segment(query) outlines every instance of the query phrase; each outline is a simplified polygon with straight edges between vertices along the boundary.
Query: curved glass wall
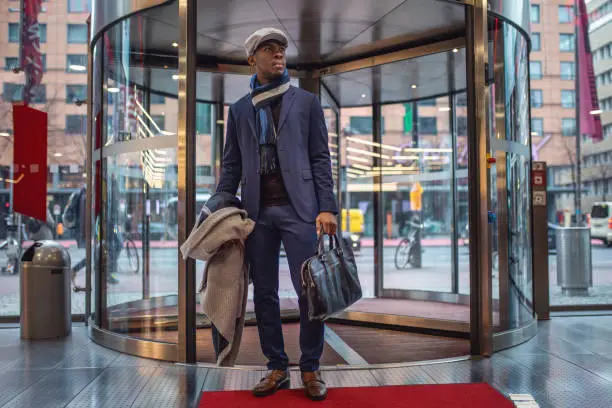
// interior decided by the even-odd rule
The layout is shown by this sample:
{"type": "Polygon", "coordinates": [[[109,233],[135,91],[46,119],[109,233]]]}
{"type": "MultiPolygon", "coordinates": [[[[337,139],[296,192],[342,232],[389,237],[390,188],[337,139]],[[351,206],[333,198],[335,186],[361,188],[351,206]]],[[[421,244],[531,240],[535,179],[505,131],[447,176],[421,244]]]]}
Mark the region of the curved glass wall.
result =
{"type": "MultiPolygon", "coordinates": [[[[98,146],[101,157],[99,165],[101,187],[94,200],[100,207],[100,216],[93,219],[93,230],[102,250],[99,268],[100,323],[102,328],[115,332],[129,333],[136,337],[159,340],[169,319],[172,325],[178,312],[176,305],[178,285],[178,262],[176,240],[177,162],[176,142],[178,115],[177,90],[176,84],[164,94],[150,90],[153,72],[144,68],[143,55],[133,52],[133,38],[145,34],[138,32],[140,19],[133,17],[112,26],[98,42],[96,48],[100,47],[103,70],[100,84],[96,88],[101,98],[100,124],[95,127],[101,133],[102,147],[98,146]]],[[[167,67],[163,72],[171,77],[176,76],[176,70],[167,67]]]]}
{"type": "MultiPolygon", "coordinates": [[[[450,40],[430,39],[426,46],[405,45],[405,50],[383,55],[379,62],[358,57],[370,48],[365,38],[330,41],[324,50],[313,46],[331,35],[323,26],[320,39],[289,25],[289,34],[297,39],[288,56],[294,86],[305,86],[319,94],[327,124],[335,191],[342,210],[340,217],[342,236],[355,250],[364,299],[328,323],[349,345],[365,334],[349,330],[342,323],[360,322],[384,330],[399,326],[436,331],[449,344],[431,355],[446,357],[469,354],[470,311],[470,225],[475,225],[469,214],[469,189],[477,188],[469,178],[471,130],[466,89],[471,86],[466,74],[465,6],[441,1],[409,0],[393,15],[370,16],[383,27],[417,6],[450,12],[447,22],[436,21],[435,13],[426,13],[430,23],[448,31],[450,40]],[[299,71],[299,66],[307,56],[331,61],[329,70],[299,71]],[[406,253],[405,240],[419,245],[406,253]]],[[[236,45],[260,21],[243,11],[218,15],[237,28],[219,34],[198,29],[197,61],[195,117],[195,152],[178,153],[177,146],[179,127],[177,2],[126,18],[107,29],[94,45],[93,107],[93,199],[92,216],[94,288],[94,313],[98,327],[116,335],[115,341],[141,339],[171,346],[184,346],[179,327],[179,237],[178,165],[187,153],[196,155],[194,193],[189,196],[198,211],[215,189],[220,170],[228,106],[249,92],[249,68],[241,64],[243,51],[236,45]],[[208,61],[207,53],[218,53],[219,62],[208,61]]],[[[499,161],[489,172],[491,211],[499,216],[492,225],[492,319],[497,334],[529,325],[533,321],[531,253],[530,158],[527,39],[513,25],[490,17],[489,49],[491,70],[487,85],[487,124],[491,152],[499,161]]],[[[297,303],[284,252],[280,256],[280,294],[282,314],[289,325],[288,344],[296,340],[290,324],[296,320],[297,303]]],[[[198,293],[194,294],[198,348],[199,361],[214,362],[210,343],[210,322],[200,310],[198,293]]],[[[244,345],[258,349],[250,287],[244,345]]],[[[407,342],[385,363],[420,359],[414,342],[407,342]]],[[[291,19],[292,13],[279,2],[265,2],[261,7],[273,9],[280,20],[291,19]]],[[[370,35],[382,46],[399,34],[394,31],[370,35]]],[[[195,262],[196,292],[202,279],[204,263],[195,262]]],[[[333,351],[326,351],[327,364],[344,363],[333,351]]],[[[259,357],[245,352],[242,363],[255,365],[259,357]]],[[[136,354],[156,354],[115,345],[136,354]]],[[[197,22],[205,28],[212,22],[203,17],[197,22]]],[[[396,335],[387,330],[381,341],[396,335]]]]}

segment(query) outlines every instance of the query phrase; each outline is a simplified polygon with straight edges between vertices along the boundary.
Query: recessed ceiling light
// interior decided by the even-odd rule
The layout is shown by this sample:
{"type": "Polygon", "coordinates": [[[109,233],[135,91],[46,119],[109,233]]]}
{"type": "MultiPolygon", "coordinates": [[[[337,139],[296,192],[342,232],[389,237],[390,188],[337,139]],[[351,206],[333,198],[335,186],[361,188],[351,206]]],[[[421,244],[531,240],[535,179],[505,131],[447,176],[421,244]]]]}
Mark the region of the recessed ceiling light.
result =
{"type": "Polygon", "coordinates": [[[11,135],[7,132],[0,132],[0,137],[8,137],[11,135]]]}
{"type": "Polygon", "coordinates": [[[366,94],[362,94],[361,97],[363,99],[364,99],[368,96],[366,94]]]}
{"type": "Polygon", "coordinates": [[[61,153],[55,153],[54,156],[57,157],[61,157],[64,155],[61,153]]]}
{"type": "Polygon", "coordinates": [[[453,48],[453,53],[457,53],[459,51],[456,47],[454,50],[453,48]]]}
{"type": "Polygon", "coordinates": [[[451,108],[449,107],[441,107],[440,106],[439,111],[443,112],[447,112],[451,110],[451,108]]]}
{"type": "Polygon", "coordinates": [[[535,132],[531,132],[531,136],[539,136],[539,133],[534,131],[535,132]]]}
{"type": "Polygon", "coordinates": [[[85,66],[81,65],[70,65],[69,68],[70,70],[75,71],[81,72],[86,71],[87,68],[85,66]]]}
{"type": "Polygon", "coordinates": [[[178,47],[178,43],[177,42],[173,42],[172,45],[173,47],[177,48],[178,47]]]}
{"type": "Polygon", "coordinates": [[[412,89],[416,89],[417,87],[416,83],[415,85],[414,83],[411,87],[412,89]]]}
{"type": "Polygon", "coordinates": [[[592,115],[599,115],[603,113],[604,112],[600,109],[596,110],[594,110],[589,113],[592,115]]]}
{"type": "Polygon", "coordinates": [[[172,75],[172,79],[174,80],[178,80],[179,76],[177,74],[173,74],[175,75],[172,75]]]}
{"type": "Polygon", "coordinates": [[[120,89],[115,87],[111,87],[110,89],[109,87],[107,91],[110,93],[119,93],[120,91],[120,89]]]}

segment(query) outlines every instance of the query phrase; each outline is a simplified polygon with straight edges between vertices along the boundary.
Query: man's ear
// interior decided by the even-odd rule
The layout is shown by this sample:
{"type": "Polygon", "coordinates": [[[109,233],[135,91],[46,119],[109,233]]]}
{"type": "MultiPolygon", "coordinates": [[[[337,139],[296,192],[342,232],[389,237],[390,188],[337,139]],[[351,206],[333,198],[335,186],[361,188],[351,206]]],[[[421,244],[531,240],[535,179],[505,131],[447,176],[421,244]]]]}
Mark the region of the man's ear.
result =
{"type": "Polygon", "coordinates": [[[254,55],[252,55],[248,57],[248,63],[251,67],[255,67],[256,63],[256,60],[254,55]]]}

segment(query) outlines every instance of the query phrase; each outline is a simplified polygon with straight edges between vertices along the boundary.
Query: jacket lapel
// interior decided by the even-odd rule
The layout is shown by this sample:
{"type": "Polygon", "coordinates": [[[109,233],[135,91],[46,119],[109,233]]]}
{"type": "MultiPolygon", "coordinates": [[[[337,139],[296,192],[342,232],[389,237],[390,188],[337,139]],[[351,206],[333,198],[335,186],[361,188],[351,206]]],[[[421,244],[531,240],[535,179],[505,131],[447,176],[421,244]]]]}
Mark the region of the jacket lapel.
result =
{"type": "Polygon", "coordinates": [[[285,122],[287,118],[295,98],[295,90],[292,85],[287,92],[283,96],[282,104],[281,106],[281,110],[277,132],[279,135],[285,122]]]}
{"type": "Polygon", "coordinates": [[[255,116],[256,114],[255,109],[253,105],[251,96],[249,95],[248,99],[247,114],[247,121],[250,127],[251,131],[251,132],[258,145],[259,143],[258,136],[255,125],[255,116]]]}

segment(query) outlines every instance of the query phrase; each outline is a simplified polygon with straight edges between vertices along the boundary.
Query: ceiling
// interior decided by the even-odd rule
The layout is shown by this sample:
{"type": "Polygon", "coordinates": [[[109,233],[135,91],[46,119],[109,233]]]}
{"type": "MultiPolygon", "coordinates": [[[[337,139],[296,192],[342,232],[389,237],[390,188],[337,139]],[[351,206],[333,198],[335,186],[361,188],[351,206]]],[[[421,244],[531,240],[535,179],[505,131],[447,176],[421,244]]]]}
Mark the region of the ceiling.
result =
{"type": "MultiPolygon", "coordinates": [[[[325,67],[374,55],[376,50],[397,50],[399,43],[403,49],[463,36],[465,7],[462,3],[444,0],[230,0],[221,2],[209,0],[198,0],[198,50],[197,98],[202,101],[214,101],[213,82],[217,74],[202,71],[208,67],[216,67],[218,71],[225,64],[242,65],[246,62],[242,43],[250,33],[263,26],[277,27],[288,33],[291,43],[288,52],[288,66],[294,70],[317,67],[325,67]]],[[[385,64],[378,67],[361,69],[325,76],[321,79],[341,106],[365,106],[375,102],[388,103],[430,98],[466,88],[465,53],[463,48],[385,64]],[[374,83],[380,83],[380,93],[373,92],[374,83]]],[[[178,91],[176,77],[178,29],[178,8],[177,2],[147,10],[111,28],[105,37],[109,43],[104,49],[114,50],[116,62],[129,53],[132,57],[129,69],[130,82],[143,86],[144,72],[151,71],[149,87],[152,91],[175,97],[178,91]],[[131,42],[122,47],[122,38],[127,27],[131,42]]],[[[233,103],[249,91],[249,75],[224,74],[224,103],[233,103]]],[[[108,64],[105,73],[116,78],[119,65],[108,64]]]]}
{"type": "MultiPolygon", "coordinates": [[[[198,0],[198,54],[223,62],[245,63],[244,40],[253,32],[262,27],[275,27],[287,33],[290,39],[287,57],[289,66],[332,63],[357,57],[381,48],[388,47],[399,43],[406,44],[462,31],[464,27],[464,5],[449,0],[227,0],[220,2],[216,0],[198,0]]],[[[135,50],[172,55],[176,55],[176,48],[171,44],[179,40],[178,5],[175,3],[147,10],[129,19],[132,44],[135,50]]]]}

